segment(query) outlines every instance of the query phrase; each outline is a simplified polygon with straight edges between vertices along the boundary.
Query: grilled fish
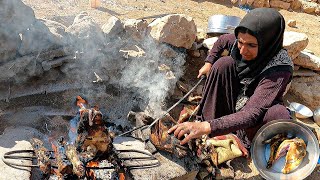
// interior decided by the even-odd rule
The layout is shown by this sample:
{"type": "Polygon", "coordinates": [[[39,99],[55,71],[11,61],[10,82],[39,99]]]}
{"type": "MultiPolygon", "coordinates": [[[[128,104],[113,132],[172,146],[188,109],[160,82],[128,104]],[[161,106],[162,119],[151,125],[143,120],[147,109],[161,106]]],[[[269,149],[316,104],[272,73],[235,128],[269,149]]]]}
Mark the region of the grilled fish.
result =
{"type": "Polygon", "coordinates": [[[266,144],[270,144],[270,153],[269,160],[268,160],[266,168],[268,169],[271,168],[271,167],[275,161],[276,154],[277,150],[280,145],[284,140],[288,139],[286,133],[281,133],[276,135],[270,139],[264,141],[263,143],[266,144]]]}
{"type": "Polygon", "coordinates": [[[284,140],[280,145],[277,151],[276,155],[275,160],[277,160],[281,157],[285,155],[286,155],[285,164],[282,170],[282,173],[287,174],[294,170],[299,166],[303,159],[306,155],[306,145],[304,141],[300,138],[296,138],[292,139],[284,140]]]}

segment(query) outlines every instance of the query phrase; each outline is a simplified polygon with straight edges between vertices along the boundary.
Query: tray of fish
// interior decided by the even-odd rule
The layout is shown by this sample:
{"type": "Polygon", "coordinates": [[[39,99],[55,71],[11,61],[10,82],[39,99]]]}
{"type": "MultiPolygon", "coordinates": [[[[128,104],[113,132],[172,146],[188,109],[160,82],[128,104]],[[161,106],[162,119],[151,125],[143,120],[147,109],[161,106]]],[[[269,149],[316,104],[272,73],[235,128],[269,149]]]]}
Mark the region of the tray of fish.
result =
{"type": "Polygon", "coordinates": [[[317,164],[319,156],[319,144],[317,139],[313,132],[309,128],[302,124],[292,120],[276,120],[266,124],[259,129],[253,140],[251,148],[251,155],[255,166],[263,178],[268,179],[304,179],[312,173],[317,164]]]}

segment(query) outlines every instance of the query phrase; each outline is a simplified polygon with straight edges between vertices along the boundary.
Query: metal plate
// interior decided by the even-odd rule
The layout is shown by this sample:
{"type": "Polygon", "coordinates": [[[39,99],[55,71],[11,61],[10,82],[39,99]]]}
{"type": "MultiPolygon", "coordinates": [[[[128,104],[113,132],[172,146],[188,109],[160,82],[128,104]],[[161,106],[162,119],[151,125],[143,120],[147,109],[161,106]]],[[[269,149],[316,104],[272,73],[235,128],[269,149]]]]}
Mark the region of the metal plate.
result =
{"type": "Polygon", "coordinates": [[[313,133],[309,128],[302,124],[292,120],[276,120],[266,124],[259,129],[253,140],[251,148],[251,155],[255,166],[259,172],[262,177],[266,179],[303,179],[310,175],[316,166],[319,156],[319,144],[317,139],[313,133]],[[288,174],[283,174],[281,171],[285,161],[283,157],[280,159],[269,169],[266,168],[269,157],[269,146],[262,143],[263,141],[271,138],[277,134],[284,132],[288,133],[288,136],[302,138],[305,142],[307,146],[307,153],[299,167],[288,174]]]}

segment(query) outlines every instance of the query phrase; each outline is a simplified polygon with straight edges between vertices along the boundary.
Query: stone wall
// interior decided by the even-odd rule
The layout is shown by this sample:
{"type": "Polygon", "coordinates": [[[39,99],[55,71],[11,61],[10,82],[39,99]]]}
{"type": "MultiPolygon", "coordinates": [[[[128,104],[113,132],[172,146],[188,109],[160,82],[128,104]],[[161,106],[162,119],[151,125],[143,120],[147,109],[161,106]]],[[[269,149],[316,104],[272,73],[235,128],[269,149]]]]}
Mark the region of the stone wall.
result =
{"type": "Polygon", "coordinates": [[[251,8],[267,7],[283,9],[291,11],[302,12],[310,14],[314,14],[319,15],[320,13],[320,0],[231,0],[232,3],[236,5],[237,4],[240,6],[251,8]]]}

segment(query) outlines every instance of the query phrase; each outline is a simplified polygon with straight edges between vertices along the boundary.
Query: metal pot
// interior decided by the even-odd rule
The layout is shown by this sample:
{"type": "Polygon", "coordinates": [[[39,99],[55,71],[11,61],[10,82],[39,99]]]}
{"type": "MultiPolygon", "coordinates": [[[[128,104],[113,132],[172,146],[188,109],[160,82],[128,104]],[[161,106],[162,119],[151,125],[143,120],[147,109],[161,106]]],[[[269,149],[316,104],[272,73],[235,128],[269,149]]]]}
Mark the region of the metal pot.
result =
{"type": "Polygon", "coordinates": [[[208,26],[207,33],[233,33],[235,28],[238,26],[241,20],[242,19],[236,16],[220,15],[212,15],[214,16],[210,16],[208,22],[208,26]]]}
{"type": "Polygon", "coordinates": [[[319,143],[316,137],[312,131],[306,126],[296,121],[290,120],[274,120],[264,125],[259,129],[254,138],[252,142],[251,149],[251,155],[253,162],[255,166],[258,170],[261,176],[266,179],[303,179],[310,175],[316,167],[319,156],[319,143]],[[297,169],[292,172],[288,174],[282,174],[281,170],[284,164],[284,158],[278,160],[277,164],[275,164],[269,169],[266,168],[270,153],[270,145],[269,147],[262,142],[280,133],[287,133],[289,137],[297,137],[303,139],[307,146],[307,154],[297,169]]]}

